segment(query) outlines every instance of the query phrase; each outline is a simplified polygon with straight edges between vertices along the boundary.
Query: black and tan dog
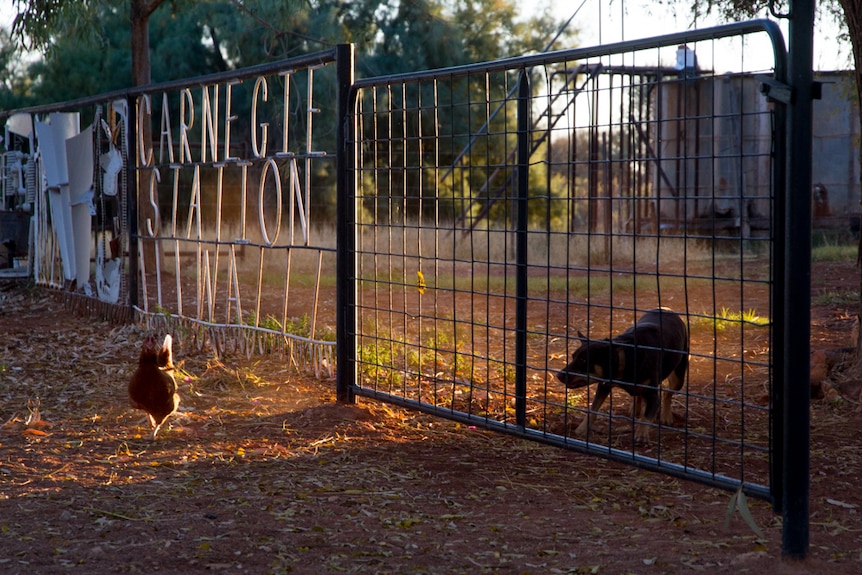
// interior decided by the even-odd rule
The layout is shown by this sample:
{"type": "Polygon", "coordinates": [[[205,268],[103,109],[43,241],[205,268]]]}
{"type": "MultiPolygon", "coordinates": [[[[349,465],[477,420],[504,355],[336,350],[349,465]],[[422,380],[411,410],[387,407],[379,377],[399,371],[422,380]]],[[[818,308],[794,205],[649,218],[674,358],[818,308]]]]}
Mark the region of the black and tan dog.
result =
{"type": "MultiPolygon", "coordinates": [[[[573,353],[571,362],[556,377],[569,388],[579,388],[595,383],[599,383],[588,415],[574,432],[578,436],[584,436],[591,424],[593,414],[599,410],[614,386],[620,387],[633,397],[632,418],[636,419],[641,401],[645,404],[643,417],[648,422],[654,422],[659,410],[659,392],[663,381],[667,378],[669,390],[678,391],[684,384],[689,358],[689,336],[687,326],[678,314],[667,308],[660,308],[646,312],[631,328],[611,339],[591,340],[578,333],[582,345],[573,353]]],[[[671,405],[672,393],[665,390],[661,404],[661,424],[673,425],[671,405]]],[[[641,425],[636,431],[636,441],[649,442],[649,427],[641,425]]]]}

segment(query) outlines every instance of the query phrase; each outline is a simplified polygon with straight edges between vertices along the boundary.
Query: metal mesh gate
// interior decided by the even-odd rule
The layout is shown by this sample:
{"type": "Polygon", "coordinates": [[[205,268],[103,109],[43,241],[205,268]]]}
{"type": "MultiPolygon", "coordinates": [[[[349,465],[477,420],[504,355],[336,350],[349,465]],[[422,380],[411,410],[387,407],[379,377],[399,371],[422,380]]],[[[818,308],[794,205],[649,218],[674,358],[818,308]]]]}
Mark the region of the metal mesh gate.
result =
{"type": "MultiPolygon", "coordinates": [[[[248,68],[143,87],[0,114],[6,118],[6,151],[0,163],[0,193],[5,199],[1,208],[17,208],[26,224],[33,213],[32,271],[37,284],[62,289],[64,297],[77,310],[125,320],[131,318],[217,352],[276,353],[296,366],[330,378],[335,370],[334,307],[324,295],[336,257],[334,225],[336,143],[335,136],[337,93],[347,92],[339,75],[352,68],[352,48],[343,44],[325,51],[248,68]]],[[[27,254],[27,227],[15,253],[27,254]]]]}
{"type": "MultiPolygon", "coordinates": [[[[771,390],[780,375],[775,350],[783,232],[774,191],[783,171],[781,123],[762,89],[764,78],[783,78],[783,41],[772,23],[756,22],[595,48],[573,50],[439,71],[357,81],[351,102],[352,189],[349,229],[351,281],[342,280],[349,343],[356,351],[349,368],[349,393],[382,399],[463,421],[595,453],[769,498],[772,469],[771,390]],[[651,422],[636,412],[629,392],[644,382],[592,371],[585,386],[568,389],[557,376],[584,339],[597,340],[621,334],[657,306],[670,308],[681,315],[690,333],[690,363],[680,391],[665,389],[672,405],[651,422]],[[616,388],[584,425],[598,384],[610,382],[616,388]],[[715,70],[714,54],[739,53],[738,70],[715,70]]],[[[635,352],[660,352],[663,344],[643,343],[635,352]]]]}

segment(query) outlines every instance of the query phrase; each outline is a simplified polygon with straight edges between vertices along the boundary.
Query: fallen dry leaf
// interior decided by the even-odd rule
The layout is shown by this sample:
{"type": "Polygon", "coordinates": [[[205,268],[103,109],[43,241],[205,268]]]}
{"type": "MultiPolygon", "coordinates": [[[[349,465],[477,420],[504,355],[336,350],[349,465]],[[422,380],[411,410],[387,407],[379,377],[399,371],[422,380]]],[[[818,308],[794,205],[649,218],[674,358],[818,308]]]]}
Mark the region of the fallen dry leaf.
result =
{"type": "MultiPolygon", "coordinates": [[[[142,329],[72,315],[52,299],[13,290],[14,308],[4,301],[0,321],[7,332],[0,345],[5,371],[0,370],[0,421],[6,421],[0,440],[0,531],[3,573],[116,572],[205,574],[217,570],[234,573],[433,573],[437,574],[652,573],[683,574],[695,569],[713,574],[773,573],[780,556],[781,521],[763,501],[749,501],[750,510],[767,537],[761,541],[739,520],[726,533],[720,528],[729,493],[624,465],[358,398],[356,406],[334,403],[334,383],[310,377],[276,356],[247,360],[244,354],[228,354],[214,361],[211,351],[187,341],[177,349],[186,377],[178,379],[184,412],[156,443],[143,436],[147,422],[127,404],[126,385],[137,359],[142,329]],[[52,421],[50,442],[42,424],[24,430],[23,405],[39,396],[38,421],[52,421]],[[95,361],[79,347],[82,340],[94,348],[95,361]],[[33,301],[53,303],[34,312],[33,301]],[[27,321],[4,321],[26,315],[27,321]]],[[[825,500],[860,506],[861,447],[856,437],[862,415],[815,401],[812,434],[812,510],[817,516],[812,531],[811,573],[856,574],[860,554],[857,511],[825,500]]]]}

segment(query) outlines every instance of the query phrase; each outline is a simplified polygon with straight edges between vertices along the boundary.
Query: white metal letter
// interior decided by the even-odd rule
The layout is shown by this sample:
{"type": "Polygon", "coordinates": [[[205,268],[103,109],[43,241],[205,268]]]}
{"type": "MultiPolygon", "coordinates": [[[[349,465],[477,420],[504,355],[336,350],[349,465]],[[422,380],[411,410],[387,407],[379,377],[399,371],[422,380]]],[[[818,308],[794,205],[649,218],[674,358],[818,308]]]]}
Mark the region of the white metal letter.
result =
{"type": "Polygon", "coordinates": [[[189,162],[193,161],[190,149],[188,135],[190,130],[194,124],[194,108],[193,97],[189,89],[183,89],[180,95],[180,163],[189,162]],[[186,109],[188,109],[188,121],[186,121],[186,109]]]}
{"type": "Polygon", "coordinates": [[[202,239],[201,212],[200,169],[200,165],[195,165],[188,215],[186,239],[191,239],[193,219],[195,224],[196,239],[202,239]]]}
{"type": "Polygon", "coordinates": [[[147,95],[142,95],[138,103],[138,125],[137,132],[139,157],[140,165],[145,166],[151,165],[152,157],[152,151],[144,140],[144,133],[147,131],[143,129],[145,122],[150,122],[151,108],[150,97],[147,95]]]}
{"type": "Polygon", "coordinates": [[[154,168],[151,170],[149,190],[149,203],[153,210],[154,214],[155,228],[153,225],[153,220],[149,216],[146,220],[147,233],[150,237],[155,238],[157,234],[160,234],[161,226],[160,212],[156,196],[157,196],[157,183],[160,182],[160,174],[158,168],[154,168]]]}
{"type": "Polygon", "coordinates": [[[210,152],[213,162],[218,162],[218,156],[217,152],[218,128],[219,86],[215,84],[212,100],[211,99],[209,90],[205,85],[202,89],[202,125],[201,148],[201,162],[206,163],[208,136],[209,140],[210,152]],[[215,108],[215,114],[213,114],[213,105],[215,108]]]}
{"type": "Polygon", "coordinates": [[[162,106],[160,134],[160,157],[159,161],[161,164],[164,160],[164,147],[165,139],[167,139],[168,153],[169,160],[172,164],[174,162],[174,158],[172,138],[170,125],[169,108],[169,103],[167,93],[163,93],[162,102],[162,106]]]}
{"type": "Polygon", "coordinates": [[[271,246],[277,241],[280,229],[282,210],[282,190],[280,177],[278,171],[278,167],[274,159],[269,158],[264,165],[261,175],[259,185],[259,200],[258,204],[259,216],[259,221],[262,237],[267,246],[271,246]],[[276,189],[276,227],[274,237],[270,240],[267,230],[264,215],[264,194],[266,178],[270,167],[272,168],[276,189]]]}
{"type": "Polygon", "coordinates": [[[268,91],[266,77],[259,77],[256,82],[253,92],[253,98],[251,115],[252,133],[252,147],[253,153],[256,158],[260,158],[266,155],[268,123],[262,121],[259,125],[261,129],[262,144],[259,147],[257,129],[257,109],[259,92],[262,86],[261,101],[266,102],[268,98],[268,91]]]}
{"type": "Polygon", "coordinates": [[[232,88],[234,84],[240,83],[235,81],[227,84],[226,89],[225,121],[224,152],[223,156],[226,161],[237,160],[238,158],[230,155],[230,131],[231,123],[238,119],[237,115],[232,115],[232,108],[231,104],[232,100],[232,88]]]}

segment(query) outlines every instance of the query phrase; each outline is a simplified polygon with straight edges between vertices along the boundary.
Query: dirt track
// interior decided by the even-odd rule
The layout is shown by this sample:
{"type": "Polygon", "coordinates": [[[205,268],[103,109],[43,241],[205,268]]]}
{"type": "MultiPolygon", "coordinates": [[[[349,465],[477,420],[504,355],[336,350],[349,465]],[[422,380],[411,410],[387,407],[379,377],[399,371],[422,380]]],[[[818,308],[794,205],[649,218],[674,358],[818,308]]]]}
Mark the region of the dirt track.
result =
{"type": "MultiPolygon", "coordinates": [[[[302,376],[274,359],[255,362],[227,358],[222,362],[181,349],[183,411],[152,445],[142,415],[128,408],[124,388],[135,362],[142,333],[134,326],[116,326],[68,316],[52,296],[8,286],[0,294],[0,424],[0,570],[12,574],[157,572],[162,573],[570,573],[731,573],[754,572],[851,574],[862,570],[860,427],[862,416],[851,402],[815,402],[812,411],[811,557],[802,564],[780,563],[781,521],[764,502],[748,501],[765,538],[759,539],[737,513],[724,529],[729,493],[546,446],[501,436],[378,404],[339,405],[333,401],[334,383],[302,376]],[[34,424],[34,409],[45,423],[34,424]]],[[[814,347],[842,345],[851,325],[846,310],[833,303],[816,309],[813,321],[814,347]]],[[[829,289],[853,290],[823,268],[814,277],[837,283],[829,289]]]]}

